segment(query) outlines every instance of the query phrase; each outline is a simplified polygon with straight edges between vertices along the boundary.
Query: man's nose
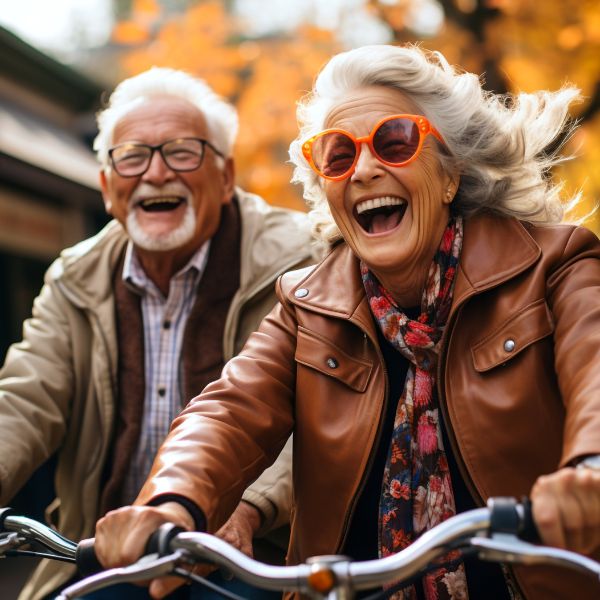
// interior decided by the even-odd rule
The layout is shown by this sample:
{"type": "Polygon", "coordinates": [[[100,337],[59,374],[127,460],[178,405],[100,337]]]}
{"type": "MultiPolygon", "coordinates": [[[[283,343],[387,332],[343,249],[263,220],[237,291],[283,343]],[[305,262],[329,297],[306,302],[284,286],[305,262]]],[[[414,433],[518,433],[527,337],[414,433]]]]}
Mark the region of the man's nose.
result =
{"type": "Polygon", "coordinates": [[[384,166],[377,157],[371,150],[370,146],[365,142],[363,142],[360,147],[360,151],[354,169],[354,171],[351,176],[351,180],[355,182],[367,182],[382,175],[384,171],[384,166]]]}
{"type": "Polygon", "coordinates": [[[175,176],[175,172],[166,164],[160,152],[156,150],[151,157],[149,167],[142,177],[143,180],[154,183],[161,183],[172,180],[175,176]]]}

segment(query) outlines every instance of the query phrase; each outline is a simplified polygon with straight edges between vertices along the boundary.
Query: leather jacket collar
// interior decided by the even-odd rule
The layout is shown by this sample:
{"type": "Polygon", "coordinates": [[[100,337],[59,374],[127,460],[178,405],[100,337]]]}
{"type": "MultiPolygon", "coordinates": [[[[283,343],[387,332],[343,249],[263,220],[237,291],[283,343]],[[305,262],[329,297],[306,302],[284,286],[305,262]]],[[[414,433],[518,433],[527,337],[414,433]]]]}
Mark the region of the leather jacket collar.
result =
{"type": "MultiPolygon", "coordinates": [[[[491,216],[481,215],[465,221],[463,249],[456,280],[452,313],[465,300],[472,295],[497,286],[521,273],[537,261],[542,251],[527,231],[526,226],[514,218],[499,219],[491,216]]],[[[339,243],[321,264],[308,272],[288,293],[288,299],[294,304],[323,314],[353,321],[366,331],[373,331],[372,322],[361,279],[358,260],[346,243],[339,243]],[[316,282],[328,281],[327,287],[316,282]]]]}

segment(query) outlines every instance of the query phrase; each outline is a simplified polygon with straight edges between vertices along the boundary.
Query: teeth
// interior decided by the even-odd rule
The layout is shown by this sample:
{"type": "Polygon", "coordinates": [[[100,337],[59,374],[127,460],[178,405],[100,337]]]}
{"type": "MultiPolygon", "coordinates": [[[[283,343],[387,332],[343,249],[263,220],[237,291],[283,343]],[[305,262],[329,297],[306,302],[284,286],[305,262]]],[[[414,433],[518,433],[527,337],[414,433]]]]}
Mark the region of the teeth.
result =
{"type": "Polygon", "coordinates": [[[170,203],[171,204],[176,204],[180,202],[180,198],[176,197],[160,197],[156,198],[151,198],[143,200],[139,203],[148,206],[158,204],[170,203]]]}
{"type": "Polygon", "coordinates": [[[377,208],[389,206],[400,206],[406,204],[405,201],[397,197],[387,196],[371,199],[361,202],[356,206],[357,214],[360,214],[366,211],[372,210],[377,208]]]}

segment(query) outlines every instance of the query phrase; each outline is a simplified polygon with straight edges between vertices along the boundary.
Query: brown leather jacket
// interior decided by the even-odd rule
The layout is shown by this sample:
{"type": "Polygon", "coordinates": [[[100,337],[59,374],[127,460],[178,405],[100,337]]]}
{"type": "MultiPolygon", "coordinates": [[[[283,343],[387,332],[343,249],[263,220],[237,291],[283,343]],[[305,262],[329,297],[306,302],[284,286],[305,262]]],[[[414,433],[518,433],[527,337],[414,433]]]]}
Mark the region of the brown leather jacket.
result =
{"type": "MultiPolygon", "coordinates": [[[[241,354],[227,364],[222,377],[189,404],[177,421],[137,502],[144,503],[160,494],[176,492],[194,501],[206,514],[210,531],[215,531],[234,508],[246,484],[276,457],[293,427],[294,431],[294,513],[288,561],[293,564],[311,555],[333,553],[342,546],[347,526],[377,439],[387,386],[385,367],[361,282],[357,261],[347,246],[339,244],[318,267],[285,274],[277,287],[280,303],[250,339],[241,354]]],[[[600,453],[600,248],[598,238],[586,229],[568,226],[532,227],[514,220],[483,216],[467,221],[452,310],[443,340],[438,373],[439,395],[453,450],[472,495],[478,504],[494,495],[527,496],[536,478],[587,454],[600,453]],[[507,350],[506,340],[514,340],[514,350],[507,350]]],[[[522,591],[527,599],[598,597],[598,584],[572,572],[538,567],[514,570],[522,591]]]]}

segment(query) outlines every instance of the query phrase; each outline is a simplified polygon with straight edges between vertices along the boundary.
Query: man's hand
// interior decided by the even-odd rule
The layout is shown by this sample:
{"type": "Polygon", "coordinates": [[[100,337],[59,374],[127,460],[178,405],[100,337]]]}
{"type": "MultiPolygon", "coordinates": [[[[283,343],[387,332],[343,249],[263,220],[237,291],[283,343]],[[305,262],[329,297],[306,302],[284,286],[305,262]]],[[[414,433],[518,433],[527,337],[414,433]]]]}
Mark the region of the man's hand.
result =
{"type": "Polygon", "coordinates": [[[533,508],[533,516],[543,542],[548,545],[566,549],[589,555],[600,547],[600,471],[586,468],[579,469],[569,467],[539,478],[532,488],[531,497],[533,508]]]}
{"type": "MultiPolygon", "coordinates": [[[[215,535],[232,545],[239,550],[249,556],[253,557],[252,539],[254,534],[260,526],[262,517],[260,512],[252,505],[244,501],[240,502],[226,523],[217,531],[215,535]]],[[[205,577],[217,569],[217,567],[205,565],[194,567],[193,572],[197,575],[205,577]]]]}
{"type": "MultiPolygon", "coordinates": [[[[111,568],[130,564],[136,561],[143,553],[149,537],[161,524],[169,522],[178,525],[187,530],[194,530],[194,520],[187,510],[180,504],[175,502],[168,502],[158,506],[127,506],[110,512],[96,523],[95,544],[95,549],[98,559],[105,568],[111,568]]],[[[150,595],[154,598],[162,598],[184,583],[180,578],[163,578],[153,580],[149,589],[150,595]]]]}
{"type": "Polygon", "coordinates": [[[220,538],[229,543],[247,555],[253,557],[252,539],[255,532],[259,529],[261,522],[261,513],[252,505],[242,500],[239,504],[226,523],[217,531],[216,535],[220,538]]]}

